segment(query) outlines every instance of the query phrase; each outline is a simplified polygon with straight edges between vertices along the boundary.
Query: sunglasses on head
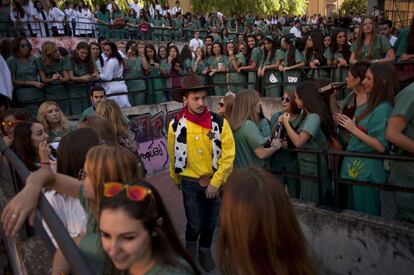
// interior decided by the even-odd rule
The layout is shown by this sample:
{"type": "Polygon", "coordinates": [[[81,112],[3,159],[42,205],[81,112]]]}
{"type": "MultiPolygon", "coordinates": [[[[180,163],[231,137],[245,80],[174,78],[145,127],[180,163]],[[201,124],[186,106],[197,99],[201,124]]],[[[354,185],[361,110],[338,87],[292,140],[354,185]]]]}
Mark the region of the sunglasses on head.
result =
{"type": "Polygon", "coordinates": [[[220,107],[224,107],[224,103],[223,102],[219,102],[218,104],[220,107]]]}
{"type": "Polygon", "coordinates": [[[6,127],[11,127],[15,126],[20,122],[22,121],[19,120],[12,120],[8,121],[3,121],[1,124],[3,128],[6,127]]]}
{"type": "Polygon", "coordinates": [[[290,101],[289,97],[286,96],[282,96],[281,99],[282,103],[284,101],[287,103],[291,102],[290,101]]]}
{"type": "Polygon", "coordinates": [[[104,197],[108,198],[112,198],[120,193],[124,190],[126,190],[126,194],[129,199],[133,201],[138,201],[136,202],[143,201],[148,195],[152,194],[152,190],[144,186],[140,185],[134,185],[124,184],[116,182],[109,182],[104,184],[104,189],[103,193],[104,197]]]}

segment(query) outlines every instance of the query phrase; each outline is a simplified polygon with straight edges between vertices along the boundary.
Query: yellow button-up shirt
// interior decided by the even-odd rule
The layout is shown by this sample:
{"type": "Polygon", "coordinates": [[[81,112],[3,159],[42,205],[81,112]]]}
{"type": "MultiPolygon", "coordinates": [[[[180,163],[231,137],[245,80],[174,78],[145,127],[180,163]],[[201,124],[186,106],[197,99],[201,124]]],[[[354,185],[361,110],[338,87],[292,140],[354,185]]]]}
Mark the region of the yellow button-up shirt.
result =
{"type": "Polygon", "coordinates": [[[172,127],[172,121],[170,122],[168,130],[168,151],[170,162],[170,175],[174,180],[176,184],[180,184],[181,180],[180,176],[185,176],[195,178],[199,178],[203,176],[212,176],[210,183],[214,187],[218,188],[225,182],[232,171],[235,154],[235,144],[232,132],[228,123],[224,118],[222,130],[220,137],[222,148],[221,155],[218,161],[218,169],[214,174],[212,163],[212,142],[208,136],[210,129],[204,128],[188,120],[186,121],[187,135],[187,165],[178,176],[175,172],[174,161],[175,145],[175,134],[172,127]]]}

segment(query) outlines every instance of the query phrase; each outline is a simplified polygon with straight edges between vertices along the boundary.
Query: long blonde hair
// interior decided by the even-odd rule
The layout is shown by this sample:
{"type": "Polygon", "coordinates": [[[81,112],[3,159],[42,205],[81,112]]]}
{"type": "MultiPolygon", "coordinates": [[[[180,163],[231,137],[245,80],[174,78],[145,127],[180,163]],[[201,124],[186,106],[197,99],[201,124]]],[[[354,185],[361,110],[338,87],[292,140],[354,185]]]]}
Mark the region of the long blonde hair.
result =
{"type": "Polygon", "coordinates": [[[259,115],[256,110],[256,105],[260,100],[260,96],[258,92],[253,90],[246,90],[239,92],[236,96],[233,107],[232,111],[228,119],[231,127],[233,131],[235,131],[242,127],[246,120],[250,120],[257,124],[258,124],[260,119],[259,115]]]}
{"type": "Polygon", "coordinates": [[[41,122],[44,127],[46,132],[50,132],[51,128],[48,121],[46,119],[47,108],[53,105],[57,107],[60,113],[60,125],[64,131],[65,132],[69,129],[71,125],[70,124],[68,119],[67,119],[57,103],[53,101],[47,101],[43,103],[42,103],[38,109],[37,118],[38,121],[41,122]]]}
{"type": "Polygon", "coordinates": [[[117,136],[128,136],[129,133],[127,124],[125,121],[125,117],[122,112],[119,106],[115,101],[110,99],[106,99],[99,104],[96,109],[96,115],[104,118],[109,121],[109,122],[112,126],[117,136]]]}
{"type": "Polygon", "coordinates": [[[107,182],[117,182],[126,183],[133,180],[142,179],[144,176],[144,172],[139,163],[138,157],[131,151],[121,146],[98,145],[90,149],[86,157],[85,164],[85,170],[91,183],[93,184],[93,188],[95,192],[94,199],[89,201],[90,208],[95,217],[98,217],[99,209],[99,205],[102,198],[103,190],[103,184],[107,182]]]}
{"type": "Polygon", "coordinates": [[[46,66],[50,66],[54,64],[55,63],[51,56],[55,51],[57,48],[57,46],[55,42],[49,41],[47,41],[43,43],[41,47],[41,57],[43,62],[46,66]]]}

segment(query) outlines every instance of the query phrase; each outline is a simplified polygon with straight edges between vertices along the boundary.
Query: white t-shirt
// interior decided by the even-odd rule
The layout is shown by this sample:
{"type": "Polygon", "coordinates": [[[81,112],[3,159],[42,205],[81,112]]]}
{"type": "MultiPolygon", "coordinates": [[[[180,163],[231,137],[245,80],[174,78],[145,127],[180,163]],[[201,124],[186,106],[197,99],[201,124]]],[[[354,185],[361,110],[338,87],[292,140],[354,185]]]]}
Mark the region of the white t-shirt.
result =
{"type": "Polygon", "coordinates": [[[296,26],[294,26],[290,29],[289,33],[294,34],[296,38],[300,38],[302,37],[301,32],[296,26]]]}
{"type": "Polygon", "coordinates": [[[394,45],[396,42],[398,38],[392,35],[391,35],[389,39],[389,41],[392,47],[394,47],[394,45]]]}
{"type": "Polygon", "coordinates": [[[6,62],[2,56],[1,54],[0,57],[0,94],[2,94],[10,98],[11,100],[12,96],[12,93],[13,89],[11,73],[9,68],[6,62]]]}
{"type": "Polygon", "coordinates": [[[193,53],[195,52],[195,51],[198,47],[202,47],[202,48],[204,47],[204,43],[203,43],[202,39],[198,39],[194,38],[190,40],[189,45],[190,48],[193,53]]]}
{"type": "Polygon", "coordinates": [[[115,58],[111,58],[106,61],[102,69],[100,76],[101,79],[105,81],[109,81],[111,82],[102,82],[101,84],[104,89],[109,97],[117,102],[120,108],[124,108],[131,107],[127,95],[119,95],[110,97],[111,94],[118,93],[127,93],[128,91],[125,81],[121,80],[122,81],[110,81],[115,78],[123,78],[123,67],[121,63],[115,58]]]}

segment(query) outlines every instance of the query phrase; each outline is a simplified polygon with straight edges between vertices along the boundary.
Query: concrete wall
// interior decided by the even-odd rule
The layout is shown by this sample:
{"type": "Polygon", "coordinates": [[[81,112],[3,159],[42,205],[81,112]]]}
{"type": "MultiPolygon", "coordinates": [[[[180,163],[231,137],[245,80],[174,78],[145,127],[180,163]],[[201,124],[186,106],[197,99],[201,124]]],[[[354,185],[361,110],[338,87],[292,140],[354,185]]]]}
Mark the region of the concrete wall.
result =
{"type": "MultiPolygon", "coordinates": [[[[130,120],[130,129],[134,135],[134,139],[140,155],[146,166],[147,171],[151,174],[160,171],[168,169],[169,165],[169,161],[167,151],[167,137],[168,125],[172,118],[181,110],[183,105],[181,103],[173,102],[162,103],[162,104],[134,107],[123,110],[124,114],[128,116],[130,120]]],[[[266,116],[270,118],[270,117],[275,111],[280,109],[280,99],[272,98],[263,98],[263,110],[266,116]]],[[[213,96],[208,99],[208,105],[210,110],[217,111],[220,97],[213,96]]]]}
{"type": "Polygon", "coordinates": [[[365,275],[410,275],[414,274],[414,225],[384,219],[349,211],[338,213],[321,209],[306,203],[295,201],[297,215],[305,235],[313,249],[316,265],[321,274],[344,275],[354,275],[358,274],[365,275]]]}

